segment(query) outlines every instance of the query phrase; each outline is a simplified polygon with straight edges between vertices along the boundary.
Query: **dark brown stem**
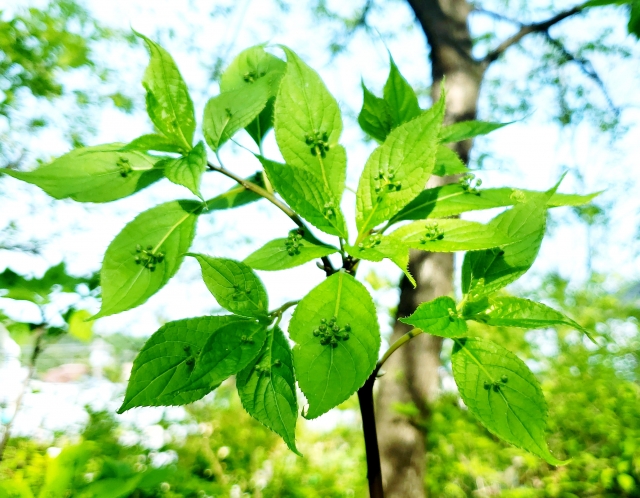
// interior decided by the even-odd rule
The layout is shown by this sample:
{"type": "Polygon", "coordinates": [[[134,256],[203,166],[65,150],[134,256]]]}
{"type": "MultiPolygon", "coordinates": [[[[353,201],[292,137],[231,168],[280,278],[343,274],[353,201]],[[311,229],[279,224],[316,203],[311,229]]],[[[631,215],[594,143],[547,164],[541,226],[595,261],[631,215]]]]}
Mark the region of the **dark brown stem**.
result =
{"type": "Polygon", "coordinates": [[[366,455],[367,467],[367,476],[369,487],[370,498],[384,498],[384,494],[382,478],[380,454],[376,429],[373,396],[373,387],[376,377],[375,370],[370,376],[362,387],[358,391],[358,396],[362,421],[366,455]]]}
{"type": "Polygon", "coordinates": [[[582,6],[577,6],[568,10],[558,14],[545,21],[524,25],[513,35],[502,42],[492,51],[487,54],[482,61],[486,66],[493,62],[510,47],[520,42],[526,36],[532,33],[544,33],[552,26],[582,11],[582,6]]]}
{"type": "Polygon", "coordinates": [[[45,327],[39,327],[35,332],[34,348],[30,358],[27,375],[23,383],[22,389],[16,401],[16,407],[13,416],[6,425],[2,439],[0,442],[0,462],[2,462],[7,445],[11,435],[11,429],[14,422],[21,407],[23,400],[36,369],[36,362],[42,350],[41,348],[41,344],[45,331],[45,327]]]}

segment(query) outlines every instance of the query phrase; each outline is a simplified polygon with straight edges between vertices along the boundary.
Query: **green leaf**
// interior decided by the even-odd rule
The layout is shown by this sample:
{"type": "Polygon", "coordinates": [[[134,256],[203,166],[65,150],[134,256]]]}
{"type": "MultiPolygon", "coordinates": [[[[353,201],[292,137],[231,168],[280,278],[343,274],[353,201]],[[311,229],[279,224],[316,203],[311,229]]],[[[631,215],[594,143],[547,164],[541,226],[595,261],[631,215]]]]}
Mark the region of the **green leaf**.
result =
{"type": "Polygon", "coordinates": [[[331,235],[338,235],[347,240],[348,236],[346,222],[338,204],[332,192],[326,186],[322,179],[308,169],[298,167],[287,164],[282,164],[257,156],[264,168],[268,177],[276,190],[290,206],[293,210],[319,229],[331,235]]]}
{"type": "Polygon", "coordinates": [[[174,143],[172,140],[162,135],[156,134],[146,134],[137,138],[122,148],[121,151],[140,151],[144,152],[151,151],[155,151],[175,153],[182,153],[182,148],[174,143]]]}
{"type": "Polygon", "coordinates": [[[298,230],[292,230],[287,238],[280,238],[272,240],[246,258],[243,262],[255,270],[273,271],[282,270],[295,267],[316,259],[338,252],[336,248],[331,246],[318,243],[300,234],[298,230]]]}
{"type": "Polygon", "coordinates": [[[121,151],[123,144],[116,143],[76,149],[45,165],[39,167],[33,171],[25,172],[2,168],[0,172],[39,187],[56,199],[70,198],[79,202],[108,202],[123,198],[133,194],[162,178],[162,170],[153,167],[160,158],[134,151],[121,151]]]}
{"type": "Polygon", "coordinates": [[[401,227],[388,235],[399,244],[416,249],[432,252],[450,252],[486,249],[503,245],[514,241],[494,224],[484,224],[477,222],[458,219],[437,219],[425,221],[417,221],[401,227]]]}
{"type": "Polygon", "coordinates": [[[447,296],[443,296],[431,301],[420,304],[414,313],[408,317],[404,318],[399,318],[401,322],[411,325],[423,331],[437,336],[450,338],[464,336],[467,332],[467,326],[465,321],[458,316],[454,300],[447,296]]]}
{"type": "Polygon", "coordinates": [[[401,74],[392,57],[390,57],[390,72],[383,91],[384,100],[388,103],[394,128],[415,118],[421,114],[421,111],[416,94],[411,86],[401,74]]]}
{"type": "Polygon", "coordinates": [[[87,320],[91,317],[91,313],[86,310],[75,310],[68,319],[68,334],[83,342],[90,342],[93,336],[93,323],[87,320]]]}
{"type": "Polygon", "coordinates": [[[262,282],[246,264],[226,258],[217,258],[196,254],[189,254],[197,259],[201,267],[204,282],[209,290],[220,305],[226,309],[236,314],[249,317],[264,318],[268,317],[268,297],[262,282]]]}
{"type": "Polygon", "coordinates": [[[198,400],[213,389],[208,385],[198,390],[179,391],[189,384],[197,362],[210,338],[219,330],[225,335],[242,324],[254,324],[245,319],[232,315],[227,316],[209,316],[180,320],[166,323],[147,341],[134,361],[124,401],[117,413],[121,413],[136,406],[161,406],[182,405],[198,400]]]}
{"type": "Polygon", "coordinates": [[[251,321],[244,321],[223,326],[208,338],[194,364],[192,373],[186,385],[176,390],[183,395],[190,397],[190,393],[197,392],[207,388],[213,390],[231,375],[236,374],[253,362],[260,352],[265,342],[267,333],[265,325],[251,321]]]}
{"type": "Polygon", "coordinates": [[[506,211],[492,220],[490,226],[504,234],[515,242],[496,248],[483,251],[468,252],[465,256],[462,269],[462,287],[463,293],[468,293],[473,300],[491,293],[518,279],[530,268],[538,254],[546,226],[546,204],[552,192],[539,195],[527,202],[521,203],[506,211]]]}
{"type": "Polygon", "coordinates": [[[589,332],[579,324],[558,311],[543,304],[525,299],[513,297],[490,297],[486,309],[465,317],[465,318],[495,326],[531,328],[542,328],[554,325],[567,325],[583,333],[595,343],[589,332]]]}
{"type": "Polygon", "coordinates": [[[295,428],[298,411],[292,353],[288,341],[280,328],[275,327],[267,331],[267,338],[257,358],[248,366],[237,374],[236,384],[241,401],[246,411],[252,416],[277,434],[281,436],[291,450],[300,455],[295,445],[295,428]]]}
{"type": "Polygon", "coordinates": [[[202,199],[200,188],[201,177],[207,167],[207,154],[203,143],[201,140],[186,156],[175,159],[168,159],[163,162],[165,176],[173,183],[184,186],[190,190],[193,194],[202,199]]]}
{"type": "Polygon", "coordinates": [[[196,125],[194,106],[185,83],[171,55],[162,47],[145,36],[134,31],[136,35],[144,40],[150,54],[150,62],[146,69],[142,83],[146,91],[147,113],[158,130],[186,152],[191,149],[196,125]]]}
{"type": "Polygon", "coordinates": [[[123,229],[110,244],[106,251],[101,271],[102,305],[101,310],[93,319],[114,314],[139,306],[164,286],[179,268],[193,240],[197,219],[203,207],[202,203],[193,201],[172,201],[152,208],[140,214],[123,229]]]}
{"type": "Polygon", "coordinates": [[[373,152],[367,161],[358,185],[356,222],[361,235],[382,222],[388,220],[422,191],[433,170],[437,146],[437,138],[444,114],[444,92],[439,102],[419,117],[393,130],[382,145],[373,152]]]}
{"type": "MultiPolygon", "coordinates": [[[[460,184],[452,184],[424,190],[392,219],[393,223],[405,220],[421,220],[429,217],[438,218],[453,216],[469,211],[489,209],[510,206],[533,198],[542,193],[538,191],[524,190],[509,188],[501,188],[474,190],[460,184]]],[[[568,194],[554,194],[547,203],[547,207],[576,206],[588,203],[602,192],[598,192],[586,195],[568,194]]]]}
{"type": "MultiPolygon", "coordinates": [[[[254,192],[247,189],[241,185],[237,185],[225,192],[213,198],[206,201],[206,207],[202,214],[213,211],[230,209],[242,206],[256,201],[263,198],[254,192]]],[[[264,188],[263,173],[260,170],[246,180],[248,180],[264,188]]]]}
{"type": "Polygon", "coordinates": [[[339,271],[329,277],[300,301],[292,317],[289,328],[290,337],[296,344],[293,351],[295,370],[299,385],[310,404],[305,418],[315,418],[346,400],[362,386],[375,367],[380,345],[380,335],[376,312],[373,300],[364,286],[344,271],[339,271]],[[321,327],[326,327],[326,333],[335,333],[335,344],[324,344],[321,327]],[[335,316],[338,332],[334,332],[331,323],[335,316]]]}
{"type": "Polygon", "coordinates": [[[457,339],[452,356],[453,374],[463,400],[471,412],[489,431],[509,443],[529,451],[553,465],[560,465],[566,463],[557,459],[550,453],[545,440],[545,432],[547,416],[547,406],[541,389],[534,376],[525,364],[511,352],[489,341],[477,339],[457,339]]]}
{"type": "Polygon", "coordinates": [[[358,259],[363,259],[368,261],[379,262],[386,258],[398,266],[404,273],[414,287],[417,285],[415,280],[408,270],[409,258],[409,246],[392,237],[378,234],[374,234],[367,237],[361,242],[357,246],[345,245],[345,248],[350,255],[358,259]]]}
{"type": "Polygon", "coordinates": [[[454,175],[468,172],[469,170],[456,153],[446,146],[441,145],[437,148],[435,166],[432,174],[439,176],[443,176],[454,175]]]}
{"type": "Polygon", "coordinates": [[[208,144],[215,152],[238,131],[249,125],[264,110],[270,95],[270,77],[264,77],[252,84],[228,91],[210,99],[206,105],[203,120],[203,131],[208,144]]]}
{"type": "Polygon", "coordinates": [[[251,85],[261,78],[270,77],[270,97],[264,109],[256,119],[246,126],[246,130],[258,145],[269,130],[273,125],[273,119],[274,103],[281,79],[286,69],[286,63],[277,57],[264,51],[263,46],[254,46],[243,51],[235,58],[221,76],[220,87],[221,93],[251,85]]]}
{"type": "Polygon", "coordinates": [[[499,123],[476,121],[462,121],[442,128],[440,135],[440,140],[444,143],[458,142],[476,137],[477,136],[484,135],[503,127],[512,123],[499,123]]]}
{"type": "Polygon", "coordinates": [[[339,207],[345,184],[346,172],[346,153],[344,147],[338,144],[342,129],[342,121],[339,107],[335,99],[328,91],[318,74],[306,64],[290,49],[283,47],[287,57],[287,70],[281,81],[274,112],[276,139],[285,162],[292,167],[303,169],[312,173],[321,180],[324,190],[332,194],[330,200],[335,208],[339,207]]]}
{"type": "Polygon", "coordinates": [[[392,128],[393,121],[389,104],[383,99],[376,96],[368,90],[364,83],[365,82],[361,82],[363,93],[363,104],[358,117],[358,122],[362,130],[380,143],[383,143],[392,128]]]}

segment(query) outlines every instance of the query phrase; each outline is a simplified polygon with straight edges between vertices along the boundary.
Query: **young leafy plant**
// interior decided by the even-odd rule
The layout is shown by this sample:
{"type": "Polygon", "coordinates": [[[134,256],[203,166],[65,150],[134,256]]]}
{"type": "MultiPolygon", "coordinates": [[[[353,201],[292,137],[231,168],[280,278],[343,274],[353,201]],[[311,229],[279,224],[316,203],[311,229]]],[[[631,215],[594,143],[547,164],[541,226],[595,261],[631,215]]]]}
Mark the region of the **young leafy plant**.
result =
{"type": "MultiPolygon", "coordinates": [[[[544,236],[548,208],[586,203],[596,196],[556,194],[557,185],[544,193],[510,188],[484,189],[447,144],[492,132],[505,124],[471,121],[443,126],[447,100],[443,89],[431,109],[421,110],[416,95],[393,61],[382,97],[377,97],[363,85],[364,101],[358,120],[362,130],[379,143],[366,162],[356,193],[355,220],[348,220],[341,209],[347,169],[346,152],[340,141],[342,122],[340,108],[317,73],[288,48],[282,46],[286,61],[258,46],[242,51],[221,76],[221,93],[211,98],[204,108],[202,135],[218,161],[210,161],[203,141],[196,141],[196,112],[185,83],[171,55],[141,34],[151,58],[144,76],[148,114],[157,131],[129,142],[78,149],[30,172],[3,170],[9,176],[37,185],[57,199],[70,198],[80,202],[107,202],[129,196],[164,177],[187,188],[195,197],[151,207],[125,226],[107,248],[101,271],[102,307],[95,319],[141,306],[177,273],[185,256],[194,257],[201,266],[203,280],[213,297],[229,314],[194,318],[166,323],[150,338],[136,358],[120,412],[141,406],[181,405],[198,400],[235,374],[238,393],[247,412],[283,438],[296,454],[295,429],[300,410],[297,386],[304,396],[302,416],[315,419],[356,394],[369,401],[379,368],[394,351],[421,332],[453,339],[453,374],[468,409],[496,436],[532,452],[553,465],[564,463],[552,455],[545,440],[546,406],[540,385],[525,363],[499,345],[472,335],[466,322],[475,321],[497,326],[537,328],[563,324],[591,336],[579,323],[543,304],[504,295],[500,290],[523,275],[533,264],[544,236]],[[381,338],[376,309],[368,288],[355,278],[360,260],[391,260],[415,283],[407,268],[410,249],[437,252],[466,251],[462,271],[462,301],[446,295],[420,305],[411,316],[399,318],[415,328],[380,355],[381,338]],[[200,216],[238,207],[260,199],[266,199],[289,217],[296,227],[239,261],[189,252],[200,216]],[[267,290],[255,271],[278,271],[316,261],[327,278],[299,300],[270,309],[267,290]],[[244,128],[256,143],[256,174],[246,179],[224,167],[218,152],[244,128]],[[211,199],[203,201],[200,188],[205,171],[218,172],[236,181],[238,186],[211,199]],[[455,218],[462,213],[499,207],[509,208],[485,224],[455,218]],[[264,157],[262,144],[272,127],[284,163],[264,157]],[[462,175],[458,183],[425,190],[426,181],[433,175],[462,175]],[[287,331],[280,327],[284,312],[295,306],[287,331]],[[335,238],[333,244],[321,240],[315,229],[335,238]]],[[[372,402],[361,403],[369,463],[378,459],[372,402]]],[[[372,496],[382,496],[381,481],[374,467],[369,474],[372,496]]]]}

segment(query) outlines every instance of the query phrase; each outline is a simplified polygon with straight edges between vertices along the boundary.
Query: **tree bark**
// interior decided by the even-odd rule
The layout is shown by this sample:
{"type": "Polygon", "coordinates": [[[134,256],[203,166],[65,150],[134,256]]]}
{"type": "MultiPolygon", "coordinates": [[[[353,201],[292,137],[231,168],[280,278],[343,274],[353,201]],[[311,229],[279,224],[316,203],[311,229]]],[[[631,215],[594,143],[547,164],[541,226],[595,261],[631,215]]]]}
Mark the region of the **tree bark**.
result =
{"type": "MultiPolygon", "coordinates": [[[[426,497],[424,481],[426,449],[425,444],[431,405],[438,395],[440,384],[439,372],[442,338],[424,334],[417,337],[390,357],[384,367],[386,374],[380,378],[376,412],[385,496],[389,498],[422,498],[426,497]],[[417,417],[402,414],[397,407],[410,403],[417,408],[417,417]]],[[[482,65],[471,57],[472,42],[467,23],[471,7],[466,0],[408,0],[426,36],[429,47],[433,85],[432,94],[434,101],[439,97],[441,81],[445,80],[447,111],[444,123],[448,124],[476,118],[478,97],[483,71],[482,65]]],[[[453,292],[453,255],[412,251],[409,268],[419,285],[414,289],[405,277],[401,283],[397,318],[411,314],[419,304],[453,292]]],[[[456,144],[454,149],[466,164],[469,156],[471,141],[456,144]]],[[[391,339],[391,344],[411,328],[396,320],[391,339]]],[[[455,179],[433,177],[428,186],[447,183],[455,179]]]]}

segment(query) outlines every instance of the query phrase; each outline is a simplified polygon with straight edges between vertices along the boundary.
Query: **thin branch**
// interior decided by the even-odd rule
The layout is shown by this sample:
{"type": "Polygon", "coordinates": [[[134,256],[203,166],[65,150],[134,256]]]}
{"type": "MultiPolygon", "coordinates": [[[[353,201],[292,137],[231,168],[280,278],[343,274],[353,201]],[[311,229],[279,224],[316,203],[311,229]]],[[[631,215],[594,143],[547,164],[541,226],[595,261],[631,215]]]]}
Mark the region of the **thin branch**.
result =
{"type": "Polygon", "coordinates": [[[523,23],[515,19],[508,17],[496,12],[482,8],[478,7],[474,7],[472,11],[473,12],[486,15],[500,21],[507,22],[519,26],[523,26],[523,23]]]}
{"type": "MultiPolygon", "coordinates": [[[[257,194],[266,199],[277,207],[282,211],[299,227],[304,230],[306,234],[311,234],[310,230],[301,218],[288,206],[275,197],[275,195],[258,185],[248,180],[242,178],[228,170],[221,165],[219,166],[208,162],[207,165],[209,170],[218,172],[232,179],[242,186],[246,189],[252,191],[257,194]]],[[[326,256],[321,258],[324,266],[323,269],[328,276],[336,272],[330,260],[326,256]]]]}
{"type": "Polygon", "coordinates": [[[292,300],[294,301],[289,301],[269,313],[269,315],[273,317],[276,316],[280,316],[289,308],[297,305],[300,301],[301,300],[292,300]]]}
{"type": "Polygon", "coordinates": [[[518,43],[526,36],[533,33],[542,33],[547,32],[550,27],[582,11],[582,6],[577,6],[558,14],[545,21],[524,25],[513,35],[502,42],[493,50],[488,53],[481,61],[484,65],[488,65],[492,63],[510,47],[518,43]]]}
{"type": "Polygon", "coordinates": [[[588,78],[592,79],[602,92],[608,104],[617,117],[620,115],[620,109],[614,104],[604,83],[589,60],[571,53],[561,41],[553,37],[545,30],[544,35],[548,42],[555,48],[569,61],[577,64],[580,69],[588,78]]]}
{"type": "Polygon", "coordinates": [[[388,350],[384,353],[383,357],[379,360],[372,374],[373,376],[377,375],[383,365],[394,352],[414,337],[419,335],[423,332],[418,329],[413,329],[407,333],[402,336],[390,346],[388,350]]]}
{"type": "Polygon", "coordinates": [[[46,331],[44,326],[40,326],[35,332],[34,348],[30,358],[27,375],[23,383],[22,389],[16,401],[16,405],[14,413],[12,417],[5,426],[4,434],[0,443],[0,462],[2,462],[7,445],[11,436],[11,429],[14,422],[21,407],[24,396],[28,389],[31,380],[35,372],[37,360],[42,350],[42,340],[46,331]]]}

